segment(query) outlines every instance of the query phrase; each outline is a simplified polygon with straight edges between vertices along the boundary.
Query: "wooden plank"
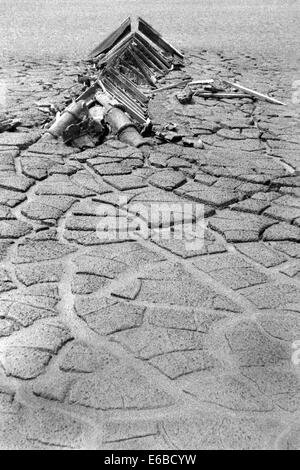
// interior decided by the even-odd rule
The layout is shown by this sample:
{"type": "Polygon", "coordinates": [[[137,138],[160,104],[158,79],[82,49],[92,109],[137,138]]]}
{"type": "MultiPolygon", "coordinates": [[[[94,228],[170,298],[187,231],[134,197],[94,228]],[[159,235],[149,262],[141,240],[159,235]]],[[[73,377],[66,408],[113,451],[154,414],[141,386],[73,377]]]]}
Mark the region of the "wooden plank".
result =
{"type": "Polygon", "coordinates": [[[133,65],[128,63],[128,60],[125,64],[123,60],[120,65],[120,69],[121,68],[126,71],[126,73],[133,75],[143,81],[144,81],[145,78],[141,72],[133,65]]]}
{"type": "Polygon", "coordinates": [[[127,105],[127,106],[138,114],[142,117],[147,117],[147,112],[140,108],[131,100],[125,95],[116,87],[110,82],[111,83],[106,83],[106,85],[109,89],[111,94],[112,92],[116,99],[127,105]]]}
{"type": "Polygon", "coordinates": [[[199,80],[191,81],[189,82],[189,86],[204,85],[213,84],[214,82],[214,80],[212,79],[202,79],[204,80],[199,80]]]}
{"type": "Polygon", "coordinates": [[[138,20],[138,30],[140,31],[147,37],[155,44],[159,46],[162,49],[170,53],[171,54],[176,56],[182,60],[184,59],[184,58],[183,54],[174,47],[172,45],[162,38],[161,34],[158,32],[149,24],[146,21],[139,17],[138,20]]]}
{"type": "Polygon", "coordinates": [[[166,71],[170,70],[172,65],[171,61],[165,58],[159,50],[158,50],[151,44],[150,43],[148,39],[138,32],[135,33],[135,38],[139,40],[147,49],[147,50],[151,52],[158,62],[158,66],[165,67],[166,71]]]}
{"type": "Polygon", "coordinates": [[[123,105],[123,106],[126,112],[135,120],[140,124],[143,125],[145,125],[147,121],[146,119],[134,110],[127,105],[127,104],[119,102],[123,105]]]}
{"type": "Polygon", "coordinates": [[[108,91],[100,91],[96,93],[95,97],[97,102],[103,106],[106,112],[113,108],[113,106],[116,106],[120,104],[112,97],[112,96],[108,91]]]}
{"type": "Polygon", "coordinates": [[[160,58],[158,54],[155,54],[155,52],[151,46],[149,42],[145,41],[145,42],[142,41],[142,37],[139,33],[135,33],[135,41],[140,50],[147,55],[160,72],[162,71],[167,72],[171,69],[167,66],[165,64],[160,58]]]}
{"type": "Polygon", "coordinates": [[[132,45],[133,48],[138,57],[152,70],[153,69],[161,75],[162,74],[162,70],[158,68],[156,64],[155,65],[149,57],[146,50],[140,50],[142,49],[140,43],[139,45],[135,39],[132,45]]]}
{"type": "Polygon", "coordinates": [[[132,47],[129,50],[132,57],[137,66],[144,76],[148,82],[151,86],[156,87],[156,83],[154,81],[152,77],[151,70],[149,71],[148,67],[145,65],[135,53],[132,47]]]}
{"type": "Polygon", "coordinates": [[[193,96],[196,96],[205,98],[228,99],[236,99],[249,98],[249,94],[243,93],[227,93],[219,92],[213,93],[215,92],[196,91],[193,96]]]}
{"type": "Polygon", "coordinates": [[[133,94],[133,95],[140,103],[144,104],[148,103],[149,99],[149,98],[145,95],[134,85],[132,81],[128,80],[124,75],[120,73],[117,73],[112,69],[108,71],[105,74],[112,78],[112,80],[127,91],[133,94]]]}
{"type": "Polygon", "coordinates": [[[18,125],[20,125],[20,121],[16,120],[18,119],[6,118],[8,119],[4,119],[0,120],[0,133],[7,131],[14,130],[15,130],[18,125]]]}
{"type": "Polygon", "coordinates": [[[137,95],[138,96],[140,97],[140,101],[143,105],[147,106],[147,105],[149,101],[149,97],[142,91],[131,81],[124,75],[120,72],[119,71],[118,76],[119,78],[123,80],[126,83],[132,87],[133,87],[137,95]]]}
{"type": "Polygon", "coordinates": [[[99,91],[100,86],[97,82],[89,88],[76,99],[76,102],[83,100],[86,104],[89,107],[95,100],[95,95],[97,91],[99,91]]]}
{"type": "Polygon", "coordinates": [[[125,96],[108,80],[104,79],[105,86],[110,94],[125,107],[126,111],[130,113],[129,114],[133,115],[136,120],[138,118],[139,122],[143,123],[146,119],[146,118],[142,110],[140,109],[125,96]]]}
{"type": "Polygon", "coordinates": [[[155,94],[163,91],[170,90],[175,88],[184,86],[189,84],[190,79],[186,79],[188,80],[183,80],[169,85],[163,86],[165,87],[158,88],[155,90],[148,92],[151,94],[155,94]]]}
{"type": "Polygon", "coordinates": [[[159,73],[165,73],[169,71],[169,68],[165,66],[165,64],[158,59],[152,52],[149,47],[145,47],[145,46],[136,35],[134,41],[135,41],[137,45],[139,50],[152,62],[152,67],[156,69],[159,73]]]}
{"type": "Polygon", "coordinates": [[[129,49],[130,52],[134,57],[139,66],[142,66],[149,76],[153,82],[154,86],[156,86],[156,78],[153,71],[144,59],[145,59],[143,55],[144,54],[138,53],[136,46],[133,41],[129,49]]]}
{"type": "Polygon", "coordinates": [[[136,112],[141,114],[142,116],[146,116],[147,114],[144,109],[139,107],[139,105],[132,100],[133,99],[129,97],[112,82],[106,78],[104,83],[105,83],[106,88],[107,86],[111,92],[113,92],[114,96],[115,96],[120,99],[130,107],[136,111],[136,112]]]}
{"type": "Polygon", "coordinates": [[[112,57],[106,61],[103,65],[103,70],[112,70],[116,68],[117,68],[117,64],[123,60],[123,56],[125,55],[128,46],[124,47],[122,50],[117,53],[112,57]]]}
{"type": "Polygon", "coordinates": [[[274,104],[286,106],[286,104],[271,97],[260,93],[243,86],[236,82],[231,82],[223,79],[222,81],[227,85],[237,89],[244,92],[245,93],[255,97],[261,100],[269,102],[274,104]]]}
{"type": "Polygon", "coordinates": [[[99,60],[99,64],[105,64],[111,62],[114,58],[118,57],[121,53],[125,51],[128,46],[133,39],[134,38],[134,34],[132,33],[128,36],[127,36],[111,50],[102,58],[99,60]]]}
{"type": "Polygon", "coordinates": [[[118,43],[126,36],[131,33],[131,19],[129,16],[121,25],[94,49],[89,55],[90,58],[96,57],[102,53],[105,53],[111,49],[118,43]]]}

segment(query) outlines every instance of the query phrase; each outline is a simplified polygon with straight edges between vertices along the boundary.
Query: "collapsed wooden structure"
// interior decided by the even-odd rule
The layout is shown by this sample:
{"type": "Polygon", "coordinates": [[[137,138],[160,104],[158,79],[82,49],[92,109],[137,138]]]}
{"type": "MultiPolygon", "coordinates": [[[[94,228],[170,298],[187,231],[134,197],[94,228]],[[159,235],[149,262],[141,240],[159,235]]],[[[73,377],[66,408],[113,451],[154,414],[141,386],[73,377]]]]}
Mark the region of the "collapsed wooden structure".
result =
{"type": "Polygon", "coordinates": [[[152,90],[156,88],[157,79],[168,73],[176,64],[183,65],[184,55],[168,42],[151,26],[143,18],[138,18],[137,25],[137,31],[133,29],[131,18],[127,18],[116,31],[111,34],[90,53],[89,57],[95,61],[97,67],[100,72],[99,77],[107,92],[120,102],[128,114],[138,123],[145,124],[147,119],[147,103],[149,99],[148,95],[142,92],[144,88],[149,86],[152,90]]]}
{"type": "Polygon", "coordinates": [[[181,68],[184,64],[184,55],[162,37],[154,28],[141,18],[137,19],[137,27],[134,29],[132,19],[128,18],[89,54],[89,62],[92,66],[88,77],[89,87],[65,111],[47,131],[48,136],[57,138],[63,135],[64,141],[70,141],[83,133],[88,134],[95,131],[98,136],[105,134],[104,127],[114,133],[120,140],[136,147],[147,145],[147,141],[140,136],[152,127],[148,114],[148,103],[150,96],[165,90],[186,88],[175,95],[181,104],[190,103],[193,95],[208,99],[239,98],[250,97],[270,102],[279,105],[285,104],[273,98],[254,91],[235,82],[230,82],[226,80],[216,81],[212,79],[194,80],[186,80],[162,87],[158,87],[159,80],[175,68],[181,68]]]}
{"type": "Polygon", "coordinates": [[[147,143],[140,136],[139,132],[151,127],[148,114],[149,91],[157,89],[157,80],[165,75],[176,66],[183,66],[184,55],[168,42],[142,18],[138,18],[136,31],[133,27],[131,18],[127,18],[118,29],[111,34],[89,54],[89,59],[93,64],[93,70],[91,76],[92,85],[82,93],[52,126],[47,133],[56,138],[62,135],[66,140],[70,140],[82,126],[92,118],[100,128],[104,121],[117,136],[125,142],[138,147],[147,143]]]}

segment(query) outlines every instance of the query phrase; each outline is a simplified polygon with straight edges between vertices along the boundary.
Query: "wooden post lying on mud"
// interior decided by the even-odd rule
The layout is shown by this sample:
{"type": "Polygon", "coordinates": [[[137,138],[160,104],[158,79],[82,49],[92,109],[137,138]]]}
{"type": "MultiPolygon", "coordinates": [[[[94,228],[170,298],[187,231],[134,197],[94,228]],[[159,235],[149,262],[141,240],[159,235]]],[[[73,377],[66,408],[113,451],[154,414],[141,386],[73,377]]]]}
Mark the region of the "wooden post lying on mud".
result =
{"type": "Polygon", "coordinates": [[[223,83],[244,92],[261,100],[269,102],[274,104],[286,106],[286,104],[271,97],[260,93],[243,86],[238,83],[234,82],[226,81],[228,80],[222,79],[223,83]]]}
{"type": "Polygon", "coordinates": [[[225,99],[239,99],[250,98],[249,94],[243,93],[231,93],[219,92],[199,91],[194,92],[194,96],[206,98],[225,99]]]}

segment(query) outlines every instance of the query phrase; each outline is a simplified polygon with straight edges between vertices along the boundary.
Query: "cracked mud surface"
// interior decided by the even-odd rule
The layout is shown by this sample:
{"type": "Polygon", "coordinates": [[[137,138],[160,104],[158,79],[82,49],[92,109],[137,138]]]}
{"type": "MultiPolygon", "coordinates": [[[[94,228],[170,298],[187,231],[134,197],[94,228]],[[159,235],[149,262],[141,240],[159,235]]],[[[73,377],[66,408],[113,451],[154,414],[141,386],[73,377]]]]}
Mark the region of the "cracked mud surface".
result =
{"type": "MultiPolygon", "coordinates": [[[[62,109],[69,88],[75,84],[81,62],[28,63],[9,61],[1,71],[1,77],[9,79],[8,110],[22,122],[17,131],[0,135],[0,448],[54,449],[298,449],[300,444],[300,368],[292,360],[294,342],[300,339],[300,244],[299,110],[291,103],[291,86],[295,70],[289,69],[276,74],[276,67],[270,63],[249,67],[249,58],[241,56],[238,60],[221,55],[194,52],[184,72],[200,78],[209,76],[234,77],[262,92],[270,92],[289,104],[285,108],[249,99],[208,101],[196,97],[191,105],[180,105],[170,92],[161,93],[150,103],[150,113],[157,127],[173,121],[182,135],[201,137],[205,147],[200,150],[169,143],[156,146],[148,155],[111,141],[98,147],[83,151],[64,145],[39,141],[42,126],[48,120],[42,104],[47,101],[62,109]],[[120,211],[120,218],[134,218],[139,205],[193,201],[203,204],[207,225],[202,249],[188,250],[184,241],[155,238],[155,228],[146,240],[105,243],[96,235],[97,224],[118,204],[120,194],[129,198],[128,212],[120,211]]],[[[181,77],[181,73],[173,72],[166,79],[172,81],[181,77]]]]}

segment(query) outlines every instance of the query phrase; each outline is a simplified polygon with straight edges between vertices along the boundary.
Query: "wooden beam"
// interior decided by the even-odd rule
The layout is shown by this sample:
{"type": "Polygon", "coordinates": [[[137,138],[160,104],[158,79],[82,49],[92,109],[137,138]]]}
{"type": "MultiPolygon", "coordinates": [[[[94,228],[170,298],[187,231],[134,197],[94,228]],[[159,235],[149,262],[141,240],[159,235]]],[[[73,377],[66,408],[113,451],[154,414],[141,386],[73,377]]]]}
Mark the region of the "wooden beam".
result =
{"type": "Polygon", "coordinates": [[[135,34],[135,41],[138,47],[144,54],[148,56],[148,57],[151,61],[154,67],[161,73],[165,73],[169,72],[170,68],[165,65],[158,57],[158,56],[154,54],[150,47],[147,45],[146,47],[144,44],[140,39],[140,35],[135,34]]]}
{"type": "Polygon", "coordinates": [[[109,69],[106,73],[109,77],[126,90],[134,95],[134,96],[140,103],[144,104],[148,103],[149,99],[149,98],[145,95],[136,87],[132,81],[128,80],[126,76],[120,73],[116,73],[114,69],[109,69]]]}
{"type": "Polygon", "coordinates": [[[110,78],[106,77],[104,78],[103,78],[105,86],[109,86],[110,90],[114,92],[114,95],[119,97],[131,107],[133,108],[142,115],[146,115],[146,112],[144,106],[143,108],[122,90],[117,86],[116,86],[114,82],[108,79],[110,78]]]}
{"type": "Polygon", "coordinates": [[[97,82],[89,88],[76,99],[76,102],[82,101],[86,101],[85,102],[88,108],[95,100],[95,95],[98,90],[99,92],[100,86],[97,82]]]}
{"type": "Polygon", "coordinates": [[[202,79],[204,80],[199,80],[191,81],[189,82],[189,86],[203,85],[207,85],[215,83],[213,79],[202,79]]]}
{"type": "Polygon", "coordinates": [[[171,61],[164,57],[160,51],[151,44],[150,43],[148,39],[138,32],[135,33],[135,38],[139,40],[147,49],[147,50],[151,52],[158,62],[158,66],[164,67],[168,72],[171,68],[171,61]]]}
{"type": "Polygon", "coordinates": [[[119,43],[113,48],[109,51],[108,51],[106,55],[99,60],[100,65],[101,64],[105,64],[111,62],[114,58],[119,56],[123,51],[125,51],[128,46],[133,39],[134,38],[134,34],[132,32],[131,34],[127,36],[119,43]]]}
{"type": "Polygon", "coordinates": [[[144,49],[142,45],[135,39],[133,42],[132,46],[134,50],[137,55],[151,70],[153,69],[161,75],[162,74],[162,70],[150,59],[146,49],[144,49]]]}
{"type": "Polygon", "coordinates": [[[231,82],[223,79],[222,81],[227,85],[237,89],[244,92],[245,93],[264,101],[266,101],[274,104],[286,106],[286,104],[271,97],[260,93],[243,86],[236,82],[231,82]]]}
{"type": "Polygon", "coordinates": [[[236,99],[249,98],[249,94],[243,93],[234,93],[216,92],[196,91],[193,96],[196,96],[206,98],[225,99],[236,99]]]}
{"type": "Polygon", "coordinates": [[[93,50],[89,55],[89,57],[94,58],[101,54],[101,53],[105,53],[111,49],[118,43],[126,36],[131,33],[131,19],[129,16],[121,25],[93,50]]]}
{"type": "Polygon", "coordinates": [[[156,84],[154,80],[153,79],[151,71],[141,60],[136,54],[133,48],[129,48],[129,52],[137,66],[144,76],[149,84],[154,87],[156,88],[156,84]]]}
{"type": "Polygon", "coordinates": [[[155,94],[163,91],[170,90],[175,88],[184,86],[188,85],[190,80],[188,78],[187,80],[183,80],[169,85],[164,86],[155,90],[153,90],[149,91],[149,94],[155,94]]]}
{"type": "Polygon", "coordinates": [[[138,20],[138,30],[140,31],[147,37],[155,44],[159,46],[162,49],[171,54],[176,56],[182,60],[184,59],[184,58],[183,54],[174,47],[172,45],[162,38],[161,34],[159,33],[149,24],[146,21],[139,17],[138,20]]]}
{"type": "MultiPolygon", "coordinates": [[[[143,81],[145,80],[145,78],[138,68],[128,62],[125,63],[123,60],[119,65],[119,68],[126,71],[124,72],[130,75],[133,75],[143,81]]],[[[121,70],[122,74],[124,73],[121,70]]]]}
{"type": "Polygon", "coordinates": [[[122,104],[127,113],[134,119],[141,124],[145,124],[147,120],[143,113],[139,110],[136,109],[131,103],[129,104],[127,100],[124,100],[124,97],[122,97],[112,84],[106,80],[105,81],[105,85],[109,93],[118,101],[122,104]]]}

